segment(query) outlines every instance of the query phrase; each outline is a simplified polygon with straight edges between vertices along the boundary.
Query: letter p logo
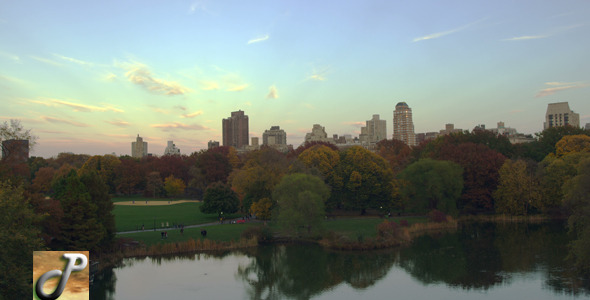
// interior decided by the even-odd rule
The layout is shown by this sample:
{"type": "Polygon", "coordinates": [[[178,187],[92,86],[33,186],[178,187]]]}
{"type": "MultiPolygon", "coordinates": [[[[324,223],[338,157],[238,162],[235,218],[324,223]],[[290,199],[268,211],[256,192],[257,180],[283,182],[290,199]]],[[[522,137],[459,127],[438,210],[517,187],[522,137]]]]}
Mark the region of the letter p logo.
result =
{"type": "Polygon", "coordinates": [[[79,253],[64,253],[62,257],[68,261],[63,271],[56,269],[46,272],[40,276],[35,286],[35,292],[39,299],[46,300],[54,300],[61,296],[65,288],[69,278],[72,272],[78,272],[84,270],[88,264],[88,259],[86,255],[79,253]],[[46,294],[43,290],[44,285],[49,279],[54,277],[61,277],[54,292],[50,294],[46,294]]]}

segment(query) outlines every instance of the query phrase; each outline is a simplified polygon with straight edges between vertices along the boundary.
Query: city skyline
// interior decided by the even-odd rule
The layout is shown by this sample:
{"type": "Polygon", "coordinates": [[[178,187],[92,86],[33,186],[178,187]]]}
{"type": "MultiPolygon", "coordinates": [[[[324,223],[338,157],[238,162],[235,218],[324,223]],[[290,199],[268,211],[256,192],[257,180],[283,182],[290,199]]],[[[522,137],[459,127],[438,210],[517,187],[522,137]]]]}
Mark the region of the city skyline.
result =
{"type": "Polygon", "coordinates": [[[140,1],[87,3],[68,1],[59,5],[43,1],[3,2],[0,14],[0,81],[1,122],[17,118],[40,139],[30,155],[48,157],[64,152],[91,154],[131,154],[129,145],[139,133],[153,154],[163,153],[170,139],[186,154],[206,148],[209,140],[223,141],[221,121],[234,111],[243,110],[249,117],[249,136],[262,139],[263,132],[272,126],[280,126],[287,134],[287,143],[298,147],[313,124],[321,124],[329,134],[358,136],[366,121],[377,113],[391,126],[396,103],[405,101],[412,109],[415,133],[437,132],[448,123],[469,130],[479,124],[492,126],[501,121],[522,133],[530,134],[542,131],[548,103],[568,102],[571,109],[580,115],[580,127],[590,122],[590,74],[588,22],[590,3],[583,1],[556,2],[548,1],[449,2],[444,5],[435,1],[417,1],[410,3],[392,3],[385,1],[356,1],[339,4],[303,2],[287,3],[265,2],[186,1],[146,4],[140,1]]]}

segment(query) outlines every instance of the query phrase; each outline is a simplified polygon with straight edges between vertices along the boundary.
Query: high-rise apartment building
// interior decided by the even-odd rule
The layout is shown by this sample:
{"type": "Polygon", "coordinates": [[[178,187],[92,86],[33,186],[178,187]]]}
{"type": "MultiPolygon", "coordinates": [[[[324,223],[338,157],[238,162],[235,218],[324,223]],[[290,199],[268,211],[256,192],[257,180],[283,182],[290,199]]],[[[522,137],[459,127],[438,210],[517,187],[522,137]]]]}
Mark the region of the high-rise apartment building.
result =
{"type": "Polygon", "coordinates": [[[361,142],[376,143],[387,138],[386,120],[380,120],[380,116],[378,114],[374,114],[371,120],[366,120],[366,127],[361,127],[361,134],[359,138],[361,142]]]}
{"type": "Polygon", "coordinates": [[[223,119],[222,123],[223,141],[223,146],[232,146],[238,149],[249,145],[249,131],[248,127],[249,125],[248,116],[244,114],[244,111],[239,110],[231,113],[231,118],[223,119]]]}
{"type": "Polygon", "coordinates": [[[286,141],[287,136],[285,131],[281,129],[280,130],[280,126],[271,126],[270,130],[266,130],[263,134],[263,145],[269,146],[274,145],[287,145],[287,139],[286,141]]]}
{"type": "Polygon", "coordinates": [[[410,107],[404,102],[399,102],[396,106],[393,115],[393,138],[404,142],[405,143],[410,146],[416,146],[416,140],[414,131],[414,127],[412,119],[412,112],[410,107]]]}
{"type": "Polygon", "coordinates": [[[211,140],[208,143],[208,149],[212,149],[220,146],[220,145],[219,141],[215,141],[211,140]]]}
{"type": "Polygon", "coordinates": [[[314,124],[312,128],[312,132],[310,133],[306,133],[305,140],[305,142],[314,142],[312,141],[327,142],[334,143],[333,139],[327,137],[327,134],[324,127],[319,124],[314,124]]]}
{"type": "Polygon", "coordinates": [[[167,148],[166,146],[164,155],[180,155],[180,149],[176,147],[173,141],[167,141],[167,148]]]}
{"type": "Polygon", "coordinates": [[[138,134],[135,142],[132,142],[132,147],[131,154],[132,152],[132,157],[136,158],[140,158],[144,157],[148,155],[148,143],[143,141],[143,140],[138,134]]]}
{"type": "Polygon", "coordinates": [[[544,125],[544,130],[553,127],[557,127],[569,125],[578,128],[580,127],[579,114],[575,113],[571,110],[570,110],[568,102],[561,102],[557,103],[552,103],[548,104],[544,125]]]}

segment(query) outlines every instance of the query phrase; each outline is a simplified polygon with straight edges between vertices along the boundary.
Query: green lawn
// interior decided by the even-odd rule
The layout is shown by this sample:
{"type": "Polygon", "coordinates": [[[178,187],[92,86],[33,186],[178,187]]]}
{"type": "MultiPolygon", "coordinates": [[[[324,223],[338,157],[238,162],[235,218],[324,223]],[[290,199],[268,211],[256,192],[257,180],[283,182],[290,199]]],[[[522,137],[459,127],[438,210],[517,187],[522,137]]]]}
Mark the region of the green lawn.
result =
{"type": "MultiPolygon", "coordinates": [[[[203,203],[179,203],[181,204],[154,206],[142,206],[120,205],[115,205],[114,212],[117,232],[141,229],[142,223],[146,230],[153,229],[155,222],[156,228],[161,228],[163,222],[165,227],[167,221],[170,227],[174,224],[180,224],[189,225],[218,222],[217,214],[204,214],[200,212],[199,208],[203,203]]],[[[236,214],[231,215],[225,215],[225,218],[236,218],[241,215],[236,214]]]]}
{"type": "Polygon", "coordinates": [[[172,198],[156,198],[140,196],[135,195],[133,196],[128,196],[112,197],[111,200],[113,202],[121,202],[132,201],[134,200],[138,202],[144,201],[142,202],[149,201],[164,201],[185,200],[193,200],[195,199],[179,198],[178,199],[172,198]]]}
{"type": "Polygon", "coordinates": [[[191,238],[194,240],[203,239],[201,232],[202,229],[207,229],[207,239],[218,241],[225,241],[238,240],[242,232],[249,227],[258,226],[263,226],[263,223],[257,222],[252,223],[236,224],[224,224],[208,226],[203,228],[186,228],[185,229],[183,234],[181,234],[179,229],[173,229],[167,230],[168,234],[168,239],[161,239],[161,231],[147,230],[144,232],[130,234],[118,235],[118,237],[125,238],[131,238],[142,242],[149,246],[150,245],[161,243],[168,243],[186,241],[191,238]]]}

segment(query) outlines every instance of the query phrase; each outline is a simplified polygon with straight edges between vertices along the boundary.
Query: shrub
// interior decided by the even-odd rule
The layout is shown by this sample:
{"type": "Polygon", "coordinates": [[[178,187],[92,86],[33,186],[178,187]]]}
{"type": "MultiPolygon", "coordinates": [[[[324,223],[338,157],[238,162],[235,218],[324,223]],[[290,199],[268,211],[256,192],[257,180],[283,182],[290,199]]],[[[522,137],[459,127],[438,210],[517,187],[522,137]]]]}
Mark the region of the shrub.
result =
{"type": "Polygon", "coordinates": [[[408,227],[409,225],[408,221],[404,219],[405,220],[400,220],[399,225],[400,223],[400,226],[404,227],[408,227]]]}
{"type": "Polygon", "coordinates": [[[439,223],[446,222],[447,220],[446,215],[442,212],[438,210],[432,210],[432,211],[428,213],[428,217],[431,222],[439,223]]]}
{"type": "Polygon", "coordinates": [[[377,225],[377,232],[379,237],[386,239],[394,239],[398,238],[402,235],[402,231],[400,225],[395,222],[391,222],[386,220],[385,221],[377,225]]]}

